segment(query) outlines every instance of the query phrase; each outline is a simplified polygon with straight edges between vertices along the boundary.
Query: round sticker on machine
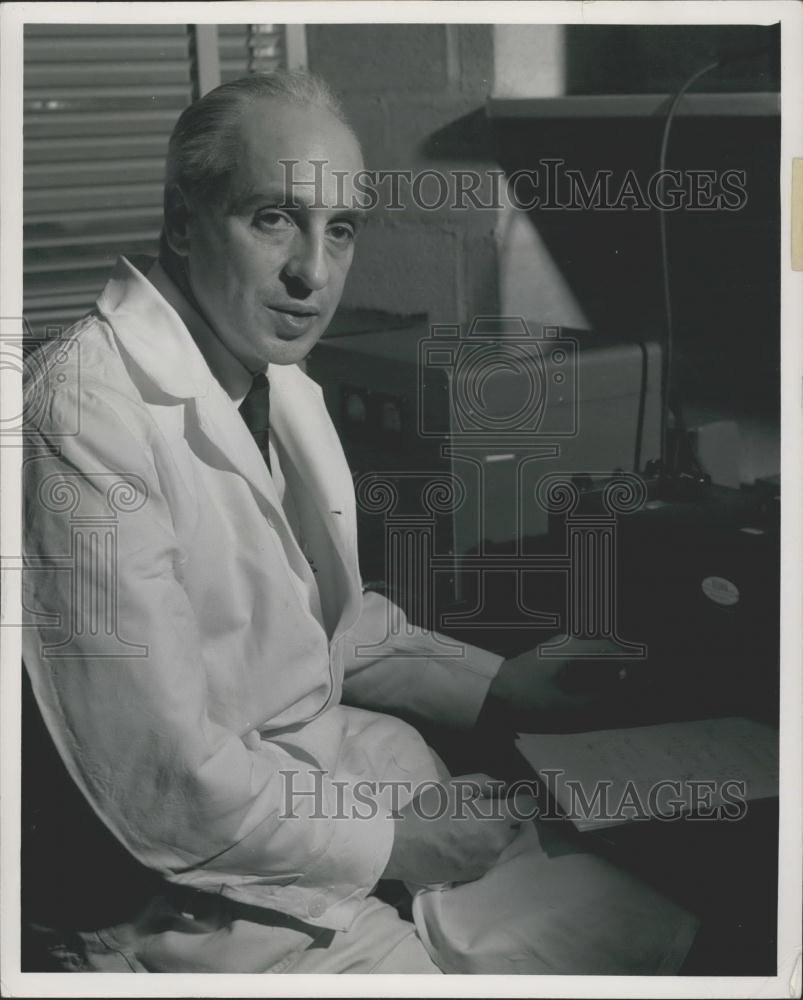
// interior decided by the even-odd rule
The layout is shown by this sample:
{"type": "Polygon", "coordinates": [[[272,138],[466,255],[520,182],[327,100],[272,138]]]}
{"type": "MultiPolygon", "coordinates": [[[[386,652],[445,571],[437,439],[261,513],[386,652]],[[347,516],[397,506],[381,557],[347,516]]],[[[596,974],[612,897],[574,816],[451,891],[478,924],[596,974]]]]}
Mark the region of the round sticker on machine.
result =
{"type": "Polygon", "coordinates": [[[710,576],[703,579],[701,586],[703,591],[708,598],[718,604],[725,606],[730,606],[738,603],[740,596],[738,587],[732,582],[725,578],[717,576],[710,576]]]}

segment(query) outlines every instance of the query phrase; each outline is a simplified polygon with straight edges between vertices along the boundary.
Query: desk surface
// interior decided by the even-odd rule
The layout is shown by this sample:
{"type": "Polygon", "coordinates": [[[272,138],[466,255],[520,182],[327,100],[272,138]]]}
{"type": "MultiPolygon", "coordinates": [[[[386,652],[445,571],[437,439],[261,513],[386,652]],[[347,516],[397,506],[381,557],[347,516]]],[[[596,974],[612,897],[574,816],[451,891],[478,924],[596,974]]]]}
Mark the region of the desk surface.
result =
{"type": "MultiPolygon", "coordinates": [[[[651,821],[633,822],[595,832],[579,833],[567,819],[552,819],[564,834],[634,874],[699,917],[702,923],[693,947],[680,973],[684,975],[753,976],[775,975],[777,939],[776,919],[778,883],[778,799],[751,801],[744,817],[736,822],[703,820],[686,817],[668,822],[651,821]]],[[[480,719],[479,731],[469,734],[439,732],[420,727],[425,737],[444,759],[453,775],[484,772],[507,781],[534,780],[536,776],[512,744],[514,735],[507,721],[487,710],[480,719]]]]}
{"type": "MultiPolygon", "coordinates": [[[[623,526],[621,576],[626,598],[621,619],[623,637],[647,643],[648,659],[631,665],[626,682],[617,686],[615,695],[592,709],[570,715],[515,719],[488,708],[481,715],[478,734],[425,732],[454,774],[484,772],[505,780],[532,779],[535,775],[513,746],[515,731],[572,732],[737,715],[778,725],[778,540],[765,510],[762,535],[739,530],[753,518],[751,497],[715,490],[702,501],[671,510],[651,511],[623,526]],[[710,605],[698,584],[701,576],[723,565],[739,580],[744,603],[733,610],[710,605]]],[[[679,902],[701,918],[701,930],[682,972],[691,975],[769,975],[775,973],[778,870],[778,799],[749,802],[746,816],[737,822],[685,818],[669,822],[642,821],[581,835],[564,819],[566,831],[679,902]]],[[[479,645],[495,643],[502,656],[542,643],[547,636],[523,626],[521,630],[464,631],[460,637],[479,645]]],[[[485,591],[502,608],[512,597],[501,584],[485,591]]]]}

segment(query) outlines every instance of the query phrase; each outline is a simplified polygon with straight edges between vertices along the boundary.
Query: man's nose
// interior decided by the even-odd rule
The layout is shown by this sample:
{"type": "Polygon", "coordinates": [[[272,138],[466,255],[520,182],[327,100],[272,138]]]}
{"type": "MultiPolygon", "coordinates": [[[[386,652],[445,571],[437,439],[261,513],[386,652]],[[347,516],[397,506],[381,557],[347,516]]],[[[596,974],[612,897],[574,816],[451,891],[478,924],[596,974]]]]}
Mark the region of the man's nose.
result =
{"type": "Polygon", "coordinates": [[[322,290],[328,284],[329,272],[325,244],[325,236],[312,233],[298,233],[293,243],[290,256],[285,266],[285,274],[294,282],[299,282],[312,291],[322,290]]]}

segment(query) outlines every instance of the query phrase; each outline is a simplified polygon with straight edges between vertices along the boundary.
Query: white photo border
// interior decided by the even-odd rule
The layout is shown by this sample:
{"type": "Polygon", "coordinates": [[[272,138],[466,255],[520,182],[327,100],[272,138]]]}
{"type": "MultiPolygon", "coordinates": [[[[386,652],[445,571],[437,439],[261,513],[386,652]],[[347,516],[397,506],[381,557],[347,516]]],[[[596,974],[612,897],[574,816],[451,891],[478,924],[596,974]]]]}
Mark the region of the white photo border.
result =
{"type": "MultiPolygon", "coordinates": [[[[0,154],[0,317],[22,316],[22,110],[23,24],[36,22],[289,23],[430,22],[434,23],[669,24],[782,24],[781,248],[782,358],[781,715],[781,767],[778,962],[776,977],[374,976],[286,976],[157,974],[138,978],[115,974],[22,973],[19,960],[20,641],[18,628],[0,628],[0,709],[3,735],[0,786],[2,800],[0,945],[2,992],[8,997],[213,996],[309,996],[712,997],[792,997],[801,995],[801,758],[803,616],[801,598],[803,468],[802,391],[803,272],[791,271],[791,191],[793,158],[803,157],[803,6],[795,0],[737,0],[646,2],[449,2],[302,2],[284,3],[5,3],[0,10],[0,121],[3,139],[0,154]]],[[[5,558],[20,555],[20,448],[0,448],[0,554],[5,558]]],[[[16,372],[1,371],[0,404],[3,416],[21,412],[21,386],[16,372]]],[[[2,621],[19,621],[19,574],[3,573],[2,621]]]]}

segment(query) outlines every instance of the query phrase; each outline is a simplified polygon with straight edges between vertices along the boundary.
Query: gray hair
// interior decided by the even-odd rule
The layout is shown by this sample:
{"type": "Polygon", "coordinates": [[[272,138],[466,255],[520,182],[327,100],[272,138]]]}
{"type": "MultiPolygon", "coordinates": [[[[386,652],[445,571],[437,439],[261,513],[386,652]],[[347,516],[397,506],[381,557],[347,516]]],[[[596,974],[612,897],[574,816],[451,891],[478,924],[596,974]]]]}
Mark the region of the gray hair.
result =
{"type": "Polygon", "coordinates": [[[177,183],[188,199],[208,199],[217,202],[225,196],[230,176],[236,166],[238,154],[237,131],[241,118],[248,107],[261,98],[280,98],[306,108],[314,107],[327,110],[353,132],[342,104],[323,79],[307,71],[299,70],[278,70],[270,73],[254,74],[221,84],[187,107],[178,118],[169,142],[166,167],[165,192],[177,183]]]}

